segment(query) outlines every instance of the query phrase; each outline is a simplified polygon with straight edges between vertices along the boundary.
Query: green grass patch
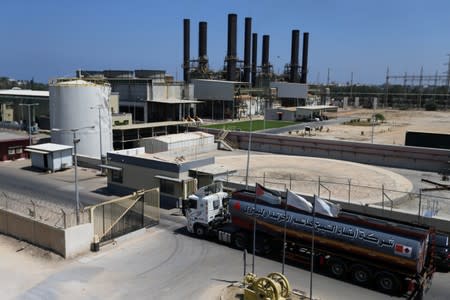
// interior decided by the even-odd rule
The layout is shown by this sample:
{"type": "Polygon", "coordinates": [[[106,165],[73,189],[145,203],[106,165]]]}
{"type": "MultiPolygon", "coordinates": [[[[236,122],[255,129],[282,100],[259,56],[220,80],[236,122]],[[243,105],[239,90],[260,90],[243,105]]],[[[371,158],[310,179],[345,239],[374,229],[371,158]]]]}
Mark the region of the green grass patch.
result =
{"type": "MultiPolygon", "coordinates": [[[[278,128],[293,125],[297,122],[283,121],[278,121],[268,120],[264,122],[264,120],[252,120],[252,131],[256,131],[266,129],[274,128],[278,128]]],[[[216,124],[201,126],[207,128],[213,128],[227,130],[236,131],[240,130],[241,131],[250,131],[250,121],[238,121],[236,122],[232,122],[216,124]]]]}

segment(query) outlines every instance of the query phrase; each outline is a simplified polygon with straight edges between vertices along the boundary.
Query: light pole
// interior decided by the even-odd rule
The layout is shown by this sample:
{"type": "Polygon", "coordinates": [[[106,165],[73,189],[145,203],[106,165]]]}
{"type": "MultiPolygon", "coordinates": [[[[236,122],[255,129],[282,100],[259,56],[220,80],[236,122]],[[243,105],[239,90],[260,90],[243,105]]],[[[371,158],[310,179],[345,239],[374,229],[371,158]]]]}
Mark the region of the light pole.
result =
{"type": "Polygon", "coordinates": [[[33,145],[32,144],[31,126],[31,106],[37,106],[40,104],[36,103],[27,104],[23,103],[20,103],[19,106],[27,106],[28,110],[28,124],[29,142],[29,146],[33,145]]]}
{"type": "Polygon", "coordinates": [[[78,226],[80,223],[80,216],[79,214],[80,210],[79,195],[78,184],[77,163],[77,145],[80,141],[81,139],[77,137],[77,133],[79,130],[86,129],[93,129],[96,127],[94,126],[85,126],[85,127],[70,129],[61,129],[55,128],[51,129],[51,131],[56,132],[72,132],[73,136],[73,140],[72,140],[74,148],[74,170],[75,188],[76,210],[76,222],[78,226]]]}
{"type": "Polygon", "coordinates": [[[96,105],[98,106],[90,107],[90,109],[98,109],[98,114],[99,128],[100,150],[100,160],[102,164],[102,157],[103,153],[102,144],[102,134],[101,117],[101,111],[102,105],[96,105]]]}

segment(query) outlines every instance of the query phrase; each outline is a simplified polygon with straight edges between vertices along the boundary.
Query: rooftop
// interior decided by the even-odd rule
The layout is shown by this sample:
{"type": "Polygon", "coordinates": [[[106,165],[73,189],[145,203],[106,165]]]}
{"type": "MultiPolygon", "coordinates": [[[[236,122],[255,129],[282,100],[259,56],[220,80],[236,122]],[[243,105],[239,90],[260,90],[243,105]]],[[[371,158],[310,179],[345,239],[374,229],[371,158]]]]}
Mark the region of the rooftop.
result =
{"type": "Polygon", "coordinates": [[[29,146],[25,149],[28,150],[33,150],[29,152],[31,152],[35,151],[50,152],[62,151],[63,150],[71,149],[74,147],[65,145],[52,143],[43,143],[45,144],[40,144],[32,146],[29,146]]]}
{"type": "Polygon", "coordinates": [[[0,96],[17,96],[36,97],[49,97],[49,91],[35,90],[30,90],[14,89],[11,89],[7,90],[0,90],[0,96]]]}

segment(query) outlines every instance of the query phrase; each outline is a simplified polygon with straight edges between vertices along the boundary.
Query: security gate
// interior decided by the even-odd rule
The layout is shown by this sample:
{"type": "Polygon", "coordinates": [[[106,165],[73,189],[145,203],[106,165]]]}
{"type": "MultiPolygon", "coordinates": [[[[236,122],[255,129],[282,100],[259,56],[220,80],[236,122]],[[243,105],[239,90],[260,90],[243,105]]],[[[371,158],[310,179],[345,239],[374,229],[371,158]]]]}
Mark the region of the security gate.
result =
{"type": "Polygon", "coordinates": [[[115,199],[85,208],[90,210],[91,219],[94,225],[94,234],[101,243],[118,237],[145,227],[153,226],[158,224],[160,219],[159,208],[160,208],[159,197],[159,188],[142,191],[139,191],[127,196],[115,199]]]}

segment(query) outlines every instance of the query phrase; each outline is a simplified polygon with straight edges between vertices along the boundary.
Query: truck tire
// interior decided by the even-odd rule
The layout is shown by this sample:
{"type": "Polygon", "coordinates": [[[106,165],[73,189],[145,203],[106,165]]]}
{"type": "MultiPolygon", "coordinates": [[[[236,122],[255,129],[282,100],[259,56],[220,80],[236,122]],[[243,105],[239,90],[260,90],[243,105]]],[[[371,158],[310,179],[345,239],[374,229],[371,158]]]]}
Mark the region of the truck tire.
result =
{"type": "Polygon", "coordinates": [[[347,264],[342,260],[338,258],[331,258],[329,262],[328,261],[330,273],[336,278],[344,278],[346,274],[347,270],[347,264]]]}
{"type": "Polygon", "coordinates": [[[248,239],[247,235],[243,232],[237,232],[234,236],[233,240],[233,244],[237,249],[242,250],[246,249],[248,246],[248,239]]]}
{"type": "Polygon", "coordinates": [[[372,274],[371,270],[367,266],[360,264],[353,264],[351,268],[351,277],[353,282],[361,286],[366,286],[370,283],[372,274]]]}
{"type": "Polygon", "coordinates": [[[206,236],[206,229],[203,225],[197,224],[194,227],[194,231],[195,235],[199,237],[203,237],[206,236]]]}
{"type": "Polygon", "coordinates": [[[399,279],[395,275],[391,273],[386,271],[383,271],[376,274],[375,278],[377,289],[382,292],[389,294],[396,294],[400,291],[401,287],[401,283],[399,279]]]}

